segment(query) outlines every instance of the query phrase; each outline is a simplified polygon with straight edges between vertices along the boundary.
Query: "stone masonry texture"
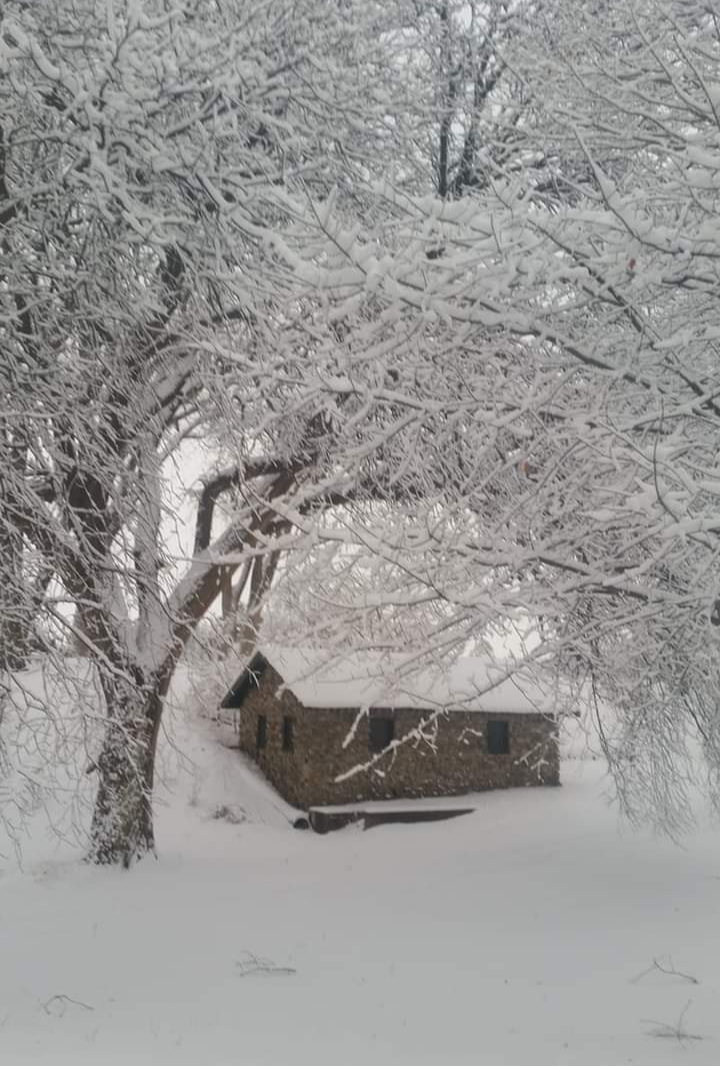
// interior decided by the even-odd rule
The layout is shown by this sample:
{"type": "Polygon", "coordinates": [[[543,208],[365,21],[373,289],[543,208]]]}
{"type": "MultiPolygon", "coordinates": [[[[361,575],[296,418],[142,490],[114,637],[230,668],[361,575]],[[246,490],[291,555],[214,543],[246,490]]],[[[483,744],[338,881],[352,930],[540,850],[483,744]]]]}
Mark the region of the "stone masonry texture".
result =
{"type": "MultiPolygon", "coordinates": [[[[372,766],[338,783],[335,777],[370,761],[368,716],[361,717],[350,742],[342,747],[356,720],[357,711],[351,708],[305,708],[288,689],[279,692],[283,680],[269,664],[245,697],[240,712],[240,748],[253,757],[274,787],[291,805],[305,810],[312,806],[363,802],[370,800],[456,795],[472,791],[521,786],[552,785],[559,784],[559,758],[556,722],[539,714],[496,715],[477,712],[448,712],[427,730],[433,741],[413,737],[394,751],[382,755],[372,766]],[[509,754],[488,754],[484,724],[499,720],[509,721],[509,754]],[[283,718],[292,718],[293,751],[283,750],[283,718]],[[266,716],[266,746],[258,751],[256,747],[258,715],[266,716]]],[[[396,740],[416,731],[429,712],[415,709],[377,709],[369,714],[393,719],[396,740]]]]}

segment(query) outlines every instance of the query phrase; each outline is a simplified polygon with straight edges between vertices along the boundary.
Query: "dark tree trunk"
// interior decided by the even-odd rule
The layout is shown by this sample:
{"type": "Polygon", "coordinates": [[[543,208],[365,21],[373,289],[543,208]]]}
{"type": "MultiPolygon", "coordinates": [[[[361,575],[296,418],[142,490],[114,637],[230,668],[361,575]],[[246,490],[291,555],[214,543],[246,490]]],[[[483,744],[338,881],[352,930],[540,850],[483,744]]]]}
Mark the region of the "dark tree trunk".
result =
{"type": "MultiPolygon", "coordinates": [[[[162,665],[149,676],[118,653],[120,643],[104,612],[96,607],[84,615],[92,646],[102,653],[96,660],[106,704],[107,720],[104,744],[94,767],[98,775],[98,789],[91,827],[91,843],[88,860],[95,863],[128,866],[154,850],[152,798],[156,747],[165,698],[179,657],[199,620],[203,617],[222,588],[217,566],[209,566],[177,612],[172,647],[162,665]]],[[[245,527],[231,528],[222,539],[220,553],[242,550],[251,535],[245,527]]],[[[269,502],[289,491],[296,474],[289,469],[279,473],[268,495],[269,502]]],[[[256,530],[263,534],[286,529],[269,506],[267,512],[256,530]]],[[[96,604],[101,601],[96,588],[79,588],[74,593],[78,600],[96,604]]],[[[273,556],[264,575],[269,584],[277,562],[277,556],[273,556]]],[[[206,550],[202,537],[196,544],[197,550],[206,550]]],[[[211,526],[211,517],[205,516],[206,532],[211,526]]]]}
{"type": "Polygon", "coordinates": [[[0,562],[4,571],[0,585],[0,671],[10,671],[21,670],[26,664],[28,656],[29,605],[25,590],[25,580],[23,574],[22,537],[4,517],[7,512],[4,488],[0,477],[0,562]]]}
{"type": "Polygon", "coordinates": [[[108,717],[105,740],[95,766],[98,777],[98,787],[91,827],[91,844],[88,859],[96,864],[129,866],[155,850],[152,803],[155,753],[163,702],[167,687],[167,682],[158,681],[154,685],[133,690],[126,685],[104,684],[108,717]]]}
{"type": "Polygon", "coordinates": [[[12,618],[12,606],[8,609],[0,602],[0,671],[20,671],[27,665],[28,655],[28,647],[25,626],[12,618]]]}

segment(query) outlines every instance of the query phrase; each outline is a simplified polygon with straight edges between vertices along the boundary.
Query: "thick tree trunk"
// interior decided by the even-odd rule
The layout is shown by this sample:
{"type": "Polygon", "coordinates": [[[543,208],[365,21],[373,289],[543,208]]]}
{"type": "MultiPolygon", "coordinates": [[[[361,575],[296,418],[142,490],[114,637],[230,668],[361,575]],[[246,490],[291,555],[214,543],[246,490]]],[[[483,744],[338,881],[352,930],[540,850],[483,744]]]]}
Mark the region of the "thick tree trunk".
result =
{"type": "Polygon", "coordinates": [[[91,845],[88,858],[91,863],[121,865],[125,868],[155,850],[152,805],[155,753],[163,700],[167,690],[167,682],[160,680],[149,688],[134,690],[125,685],[103,685],[108,705],[108,721],[103,746],[95,766],[98,776],[98,787],[91,827],[91,845]]]}

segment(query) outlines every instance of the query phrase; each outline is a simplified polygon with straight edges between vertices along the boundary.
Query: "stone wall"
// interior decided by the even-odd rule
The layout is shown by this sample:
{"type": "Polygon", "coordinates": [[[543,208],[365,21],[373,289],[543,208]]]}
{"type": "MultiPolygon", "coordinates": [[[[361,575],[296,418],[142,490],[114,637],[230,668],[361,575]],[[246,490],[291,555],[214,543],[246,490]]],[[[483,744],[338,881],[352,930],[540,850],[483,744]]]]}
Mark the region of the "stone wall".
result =
{"type": "MultiPolygon", "coordinates": [[[[240,714],[240,748],[253,756],[269,780],[290,804],[302,809],[321,804],[349,803],[377,799],[460,794],[471,791],[518,786],[559,784],[559,758],[555,723],[537,714],[496,715],[473,712],[452,712],[439,718],[431,730],[434,747],[420,737],[411,738],[396,751],[385,754],[372,767],[338,783],[334,777],[370,759],[368,718],[363,716],[347,748],[342,747],[357,715],[353,709],[304,708],[288,690],[276,694],[282,680],[269,665],[254,688],[245,697],[240,714]],[[502,719],[509,722],[510,754],[492,755],[486,750],[485,723],[502,719]],[[293,720],[293,751],[283,751],[283,717],[293,720]],[[267,719],[266,746],[259,751],[256,746],[258,714],[267,719]]],[[[417,730],[426,712],[410,709],[371,711],[371,715],[393,719],[396,740],[417,730]]]]}

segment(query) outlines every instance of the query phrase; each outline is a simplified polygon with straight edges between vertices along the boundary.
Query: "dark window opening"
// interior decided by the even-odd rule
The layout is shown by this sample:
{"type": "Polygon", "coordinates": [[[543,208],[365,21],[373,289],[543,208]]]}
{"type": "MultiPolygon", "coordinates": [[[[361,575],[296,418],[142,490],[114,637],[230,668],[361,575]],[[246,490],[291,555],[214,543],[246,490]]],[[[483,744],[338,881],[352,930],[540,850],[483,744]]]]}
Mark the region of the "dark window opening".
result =
{"type": "Polygon", "coordinates": [[[509,754],[510,749],[509,726],[508,721],[488,721],[486,727],[487,748],[488,754],[497,755],[509,754]]]}
{"type": "Polygon", "coordinates": [[[267,741],[267,717],[264,715],[257,715],[256,747],[258,750],[266,747],[267,741]]]}
{"type": "Polygon", "coordinates": [[[371,752],[376,753],[381,752],[387,748],[394,739],[394,722],[391,718],[375,717],[369,718],[369,748],[371,752]]]}
{"type": "Polygon", "coordinates": [[[282,750],[285,752],[292,752],[294,749],[294,719],[288,716],[284,716],[282,726],[282,750]]]}

